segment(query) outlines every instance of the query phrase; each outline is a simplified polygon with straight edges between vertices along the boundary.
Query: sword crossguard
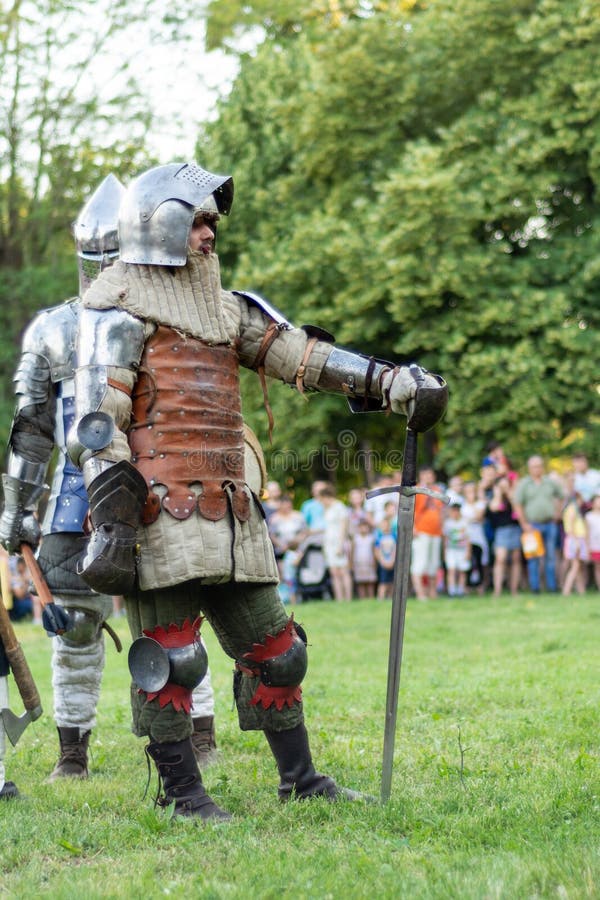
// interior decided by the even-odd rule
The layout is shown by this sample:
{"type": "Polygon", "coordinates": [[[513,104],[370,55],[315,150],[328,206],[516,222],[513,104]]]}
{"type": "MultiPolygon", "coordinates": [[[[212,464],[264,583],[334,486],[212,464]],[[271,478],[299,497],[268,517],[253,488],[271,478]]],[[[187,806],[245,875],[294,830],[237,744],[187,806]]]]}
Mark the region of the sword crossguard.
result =
{"type": "Polygon", "coordinates": [[[382,495],[388,493],[397,493],[409,497],[417,494],[421,494],[429,496],[446,504],[449,504],[451,498],[448,494],[425,487],[413,486],[406,486],[399,484],[376,489],[366,492],[365,496],[369,498],[382,495]]]}

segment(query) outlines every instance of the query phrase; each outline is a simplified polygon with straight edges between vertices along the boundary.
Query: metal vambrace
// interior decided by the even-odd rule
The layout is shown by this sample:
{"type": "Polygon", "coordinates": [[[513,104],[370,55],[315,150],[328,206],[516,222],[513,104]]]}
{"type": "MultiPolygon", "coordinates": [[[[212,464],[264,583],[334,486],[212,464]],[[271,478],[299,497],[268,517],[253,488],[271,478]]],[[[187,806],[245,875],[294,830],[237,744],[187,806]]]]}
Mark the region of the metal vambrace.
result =
{"type": "Polygon", "coordinates": [[[40,538],[40,527],[34,513],[40,498],[46,489],[46,485],[22,480],[9,474],[3,474],[2,479],[4,494],[4,507],[0,521],[0,542],[11,553],[18,553],[21,543],[27,543],[36,548],[40,538]]]}
{"type": "Polygon", "coordinates": [[[123,460],[102,472],[93,480],[88,489],[90,516],[93,528],[86,550],[79,564],[78,572],[93,590],[111,595],[128,593],[134,585],[136,569],[137,528],[140,524],[142,511],[147,495],[147,486],[144,479],[130,462],[123,460]]]}
{"type": "Polygon", "coordinates": [[[416,364],[401,365],[334,347],[331,352],[322,370],[317,388],[320,391],[344,393],[353,412],[368,412],[386,410],[406,415],[410,427],[417,431],[425,431],[434,426],[442,417],[446,409],[448,398],[447,385],[441,377],[430,373],[416,364]]]}

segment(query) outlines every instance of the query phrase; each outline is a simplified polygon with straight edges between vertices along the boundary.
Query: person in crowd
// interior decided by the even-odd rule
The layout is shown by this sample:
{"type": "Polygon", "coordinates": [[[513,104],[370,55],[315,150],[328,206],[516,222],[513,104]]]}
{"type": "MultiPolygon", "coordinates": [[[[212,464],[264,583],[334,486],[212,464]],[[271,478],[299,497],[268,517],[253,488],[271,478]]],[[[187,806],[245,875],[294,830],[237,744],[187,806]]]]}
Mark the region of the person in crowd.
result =
{"type": "Polygon", "coordinates": [[[443,532],[443,546],[446,575],[446,589],[449,597],[464,597],[466,593],[466,577],[471,565],[471,548],[468,523],[461,511],[462,504],[459,500],[455,499],[450,501],[447,515],[444,519],[442,528],[443,532]]]}
{"type": "Polygon", "coordinates": [[[452,475],[448,482],[446,493],[449,499],[449,503],[448,510],[452,504],[462,505],[463,499],[464,481],[462,475],[452,475]]]}
{"type": "Polygon", "coordinates": [[[562,596],[571,596],[574,586],[579,594],[585,594],[587,588],[589,553],[586,523],[584,516],[584,506],[582,496],[575,490],[575,472],[567,474],[566,481],[566,489],[567,493],[562,516],[563,538],[563,555],[565,563],[565,569],[562,584],[562,596]]]}
{"type": "Polygon", "coordinates": [[[278,592],[278,571],[261,506],[245,479],[239,365],[291,385],[299,389],[337,393],[364,409],[370,405],[408,415],[408,425],[418,432],[434,426],[446,409],[447,385],[417,366],[395,366],[338,348],[309,329],[294,328],[262,298],[250,293],[223,291],[214,246],[219,215],[228,214],[233,200],[233,178],[210,173],[194,163],[174,163],[145,171],[128,187],[119,215],[120,261],[99,276],[85,295],[79,332],[80,364],[76,376],[76,419],[71,446],[72,457],[82,467],[90,500],[91,536],[80,571],[94,589],[124,594],[135,650],[129,657],[135,688],[131,693],[134,734],[150,738],[146,750],[155,763],[165,792],[160,802],[173,806],[173,815],[225,820],[231,818],[206,792],[191,750],[191,687],[202,679],[207,663],[199,643],[198,607],[212,626],[225,652],[235,661],[234,697],[242,730],[262,730],[280,771],[279,799],[322,797],[332,800],[357,797],[314,769],[303,711],[301,686],[307,663],[307,637],[288,614],[278,592]],[[160,658],[169,664],[158,680],[148,675],[150,660],[160,658]],[[96,426],[91,435],[84,428],[90,414],[96,426]]]}
{"type": "Polygon", "coordinates": [[[352,537],[356,534],[360,526],[365,520],[372,526],[374,526],[374,522],[370,513],[367,511],[365,501],[365,491],[361,488],[352,488],[348,493],[349,525],[349,536],[352,537]]]}
{"type": "MultiPolygon", "coordinates": [[[[28,570],[25,561],[21,556],[11,557],[11,573],[10,584],[13,601],[9,614],[10,619],[15,622],[19,622],[25,619],[33,617],[34,613],[34,606],[32,594],[32,587],[28,570]]],[[[41,623],[41,613],[38,620],[41,623]]]]}
{"type": "Polygon", "coordinates": [[[300,511],[304,519],[307,528],[314,537],[322,536],[324,529],[324,507],[319,495],[322,489],[328,485],[328,482],[321,480],[314,480],[311,486],[311,496],[301,504],[300,511]]]}
{"type": "Polygon", "coordinates": [[[375,531],[368,518],[364,516],[357,524],[350,540],[350,566],[357,597],[361,599],[374,597],[377,586],[377,568],[375,554],[375,544],[376,538],[375,531]]]}
{"type": "Polygon", "coordinates": [[[267,523],[269,524],[271,517],[278,511],[283,494],[280,484],[277,481],[271,480],[266,483],[265,495],[263,498],[262,503],[267,523]]]}
{"type": "Polygon", "coordinates": [[[512,500],[512,489],[508,477],[504,475],[497,478],[492,489],[492,496],[487,505],[488,516],[494,533],[493,592],[495,597],[499,597],[502,593],[508,568],[508,585],[511,595],[517,595],[520,586],[522,566],[521,529],[515,518],[512,500]]]}
{"type": "Polygon", "coordinates": [[[295,569],[296,551],[306,532],[306,527],[304,519],[301,513],[294,509],[292,497],[287,494],[281,494],[277,510],[273,513],[268,521],[268,530],[274,549],[280,575],[280,591],[284,596],[284,602],[295,603],[295,569]]]}
{"type": "MultiPolygon", "coordinates": [[[[364,506],[365,510],[370,516],[374,526],[377,528],[386,516],[385,510],[386,504],[392,502],[397,510],[398,502],[397,494],[380,494],[378,495],[366,498],[364,506]]],[[[396,482],[393,474],[385,473],[378,473],[375,479],[373,489],[378,489],[393,486],[396,482]]]]}
{"type": "Polygon", "coordinates": [[[584,515],[587,532],[587,539],[589,555],[592,565],[596,589],[600,592],[600,491],[591,497],[591,507],[584,515]]]}
{"type": "Polygon", "coordinates": [[[394,570],[397,548],[397,540],[394,534],[394,517],[389,516],[383,518],[376,530],[374,554],[377,565],[377,600],[383,600],[391,598],[393,593],[394,570]]]}
{"type": "Polygon", "coordinates": [[[507,457],[501,444],[497,441],[491,441],[487,447],[487,454],[482,463],[483,466],[493,466],[497,477],[504,475],[508,478],[512,486],[518,480],[518,474],[507,457]]]}
{"type": "Polygon", "coordinates": [[[493,565],[494,553],[494,531],[488,505],[493,496],[494,488],[498,475],[495,465],[493,463],[483,464],[480,470],[480,478],[477,489],[478,493],[478,497],[484,504],[485,510],[482,524],[488,545],[490,556],[490,564],[493,565]]]}
{"type": "Polygon", "coordinates": [[[349,559],[349,509],[341,500],[337,499],[334,486],[328,483],[319,491],[318,497],[324,508],[324,514],[323,551],[330,574],[334,599],[338,601],[350,601],[352,597],[352,578],[349,559]]]}
{"type": "MultiPolygon", "coordinates": [[[[442,540],[443,506],[442,502],[425,494],[417,493],[415,499],[414,525],[411,561],[411,574],[414,591],[418,600],[436,599],[437,595],[437,581],[442,559],[442,540]]],[[[436,485],[436,473],[431,466],[422,466],[418,473],[418,486],[433,489],[436,485]]]]}
{"type": "Polygon", "coordinates": [[[124,604],[124,599],[122,595],[112,595],[112,614],[114,618],[118,618],[122,617],[126,615],[124,604]]]}
{"type": "Polygon", "coordinates": [[[574,489],[579,495],[585,507],[586,513],[591,507],[591,502],[594,495],[600,492],[600,470],[590,467],[588,457],[584,452],[577,452],[572,455],[571,460],[574,473],[574,489]]]}
{"type": "Polygon", "coordinates": [[[558,538],[558,523],[561,518],[563,499],[563,492],[557,481],[546,474],[544,460],[540,455],[536,454],[529,457],[527,464],[528,474],[519,480],[516,486],[514,496],[514,505],[516,516],[524,532],[536,530],[541,534],[544,552],[543,557],[533,556],[527,559],[527,567],[529,586],[534,593],[540,593],[540,566],[543,561],[545,580],[545,589],[550,592],[556,592],[558,588],[557,582],[556,561],[558,538]]]}
{"type": "Polygon", "coordinates": [[[489,549],[483,526],[486,504],[484,500],[478,497],[477,484],[473,481],[467,481],[464,486],[463,492],[464,496],[461,510],[463,518],[467,521],[469,542],[471,546],[470,568],[467,578],[468,586],[482,595],[487,583],[487,575],[489,560],[489,549]]]}

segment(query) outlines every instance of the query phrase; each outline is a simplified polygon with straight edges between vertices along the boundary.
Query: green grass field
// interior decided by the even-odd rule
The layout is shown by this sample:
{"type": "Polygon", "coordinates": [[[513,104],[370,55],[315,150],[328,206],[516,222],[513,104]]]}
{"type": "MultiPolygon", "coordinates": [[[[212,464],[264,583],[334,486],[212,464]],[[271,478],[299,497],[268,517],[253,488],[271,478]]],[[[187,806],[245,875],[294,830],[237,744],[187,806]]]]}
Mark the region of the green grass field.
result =
{"type": "MultiPolygon", "coordinates": [[[[57,754],[50,682],[50,642],[42,630],[27,624],[16,629],[39,687],[45,712],[7,753],[7,777],[17,781],[23,798],[0,805],[0,895],[10,897],[93,898],[99,897],[306,898],[562,898],[600,897],[599,653],[600,595],[591,592],[585,597],[473,598],[424,604],[408,601],[392,797],[387,804],[309,802],[280,805],[276,796],[276,769],[261,734],[239,732],[231,698],[231,665],[205,626],[217,699],[217,733],[222,760],[204,775],[213,798],[236,816],[230,824],[204,825],[184,820],[171,821],[153,805],[156,777],[144,799],[147,774],[143,743],[129,732],[127,652],[118,656],[110,640],[97,726],[92,737],[92,776],[87,782],[45,784],[57,754]]],[[[310,664],[305,683],[305,713],[317,766],[344,784],[379,796],[390,604],[358,600],[352,604],[312,603],[297,608],[296,617],[309,632],[310,664]]],[[[22,712],[20,697],[11,683],[12,710],[22,712]]],[[[129,643],[123,619],[110,622],[129,643]]]]}

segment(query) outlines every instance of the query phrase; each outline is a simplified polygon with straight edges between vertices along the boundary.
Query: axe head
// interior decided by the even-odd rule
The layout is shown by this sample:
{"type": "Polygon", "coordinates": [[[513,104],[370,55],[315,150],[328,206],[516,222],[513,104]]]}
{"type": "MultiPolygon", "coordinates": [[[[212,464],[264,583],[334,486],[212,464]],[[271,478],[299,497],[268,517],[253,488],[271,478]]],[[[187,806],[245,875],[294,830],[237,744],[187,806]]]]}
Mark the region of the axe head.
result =
{"type": "Polygon", "coordinates": [[[14,747],[16,745],[20,737],[30,722],[35,721],[42,713],[42,709],[40,705],[31,710],[26,710],[20,717],[7,708],[3,708],[0,712],[6,734],[14,747]]]}

